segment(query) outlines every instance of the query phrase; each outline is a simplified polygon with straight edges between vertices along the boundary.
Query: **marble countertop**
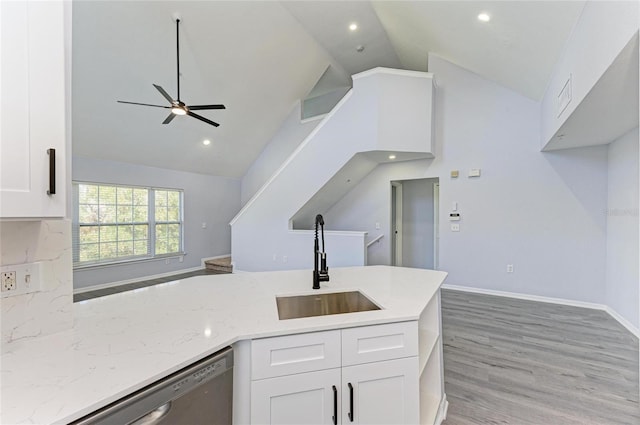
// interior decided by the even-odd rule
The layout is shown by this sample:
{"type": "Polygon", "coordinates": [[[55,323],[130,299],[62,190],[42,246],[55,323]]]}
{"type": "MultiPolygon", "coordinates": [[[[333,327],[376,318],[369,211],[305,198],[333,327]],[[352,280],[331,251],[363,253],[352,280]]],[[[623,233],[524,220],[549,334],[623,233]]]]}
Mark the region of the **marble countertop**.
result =
{"type": "Polygon", "coordinates": [[[6,346],[5,352],[0,358],[0,423],[68,423],[182,368],[238,340],[417,319],[446,277],[446,272],[381,266],[330,269],[331,282],[323,282],[320,291],[312,291],[312,272],[307,270],[199,276],[80,302],[73,305],[74,325],[71,330],[6,346]],[[286,320],[278,320],[275,295],[300,295],[358,289],[384,309],[374,311],[286,320]]]}

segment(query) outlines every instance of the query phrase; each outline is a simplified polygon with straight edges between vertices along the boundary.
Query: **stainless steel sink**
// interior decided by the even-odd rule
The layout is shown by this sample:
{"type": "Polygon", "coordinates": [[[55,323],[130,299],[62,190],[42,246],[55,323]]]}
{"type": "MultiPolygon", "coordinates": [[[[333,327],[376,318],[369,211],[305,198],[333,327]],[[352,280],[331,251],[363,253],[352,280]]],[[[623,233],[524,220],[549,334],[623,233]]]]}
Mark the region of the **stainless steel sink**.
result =
{"type": "Polygon", "coordinates": [[[359,291],[353,291],[349,292],[343,292],[315,294],[303,296],[286,296],[276,297],[279,319],[282,320],[307,317],[338,314],[376,310],[380,310],[380,308],[359,291]]]}

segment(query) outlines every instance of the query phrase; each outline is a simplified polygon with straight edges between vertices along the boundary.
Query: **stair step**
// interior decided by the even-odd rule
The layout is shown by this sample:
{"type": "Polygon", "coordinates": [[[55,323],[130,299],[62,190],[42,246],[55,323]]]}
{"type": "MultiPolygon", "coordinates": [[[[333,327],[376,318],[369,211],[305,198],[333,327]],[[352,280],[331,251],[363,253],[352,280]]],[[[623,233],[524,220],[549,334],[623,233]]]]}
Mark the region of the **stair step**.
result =
{"type": "Polygon", "coordinates": [[[231,264],[231,257],[225,257],[221,258],[207,260],[205,261],[205,265],[206,269],[216,271],[232,273],[233,271],[233,267],[231,264]]]}

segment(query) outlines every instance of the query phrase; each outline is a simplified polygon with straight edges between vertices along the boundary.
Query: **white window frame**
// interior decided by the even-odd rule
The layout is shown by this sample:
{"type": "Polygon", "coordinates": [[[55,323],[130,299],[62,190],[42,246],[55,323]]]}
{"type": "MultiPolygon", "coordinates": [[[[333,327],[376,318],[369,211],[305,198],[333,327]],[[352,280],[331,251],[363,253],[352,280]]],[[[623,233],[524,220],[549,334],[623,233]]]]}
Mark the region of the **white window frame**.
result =
{"type": "MultiPolygon", "coordinates": [[[[184,230],[185,226],[184,213],[184,190],[177,188],[167,188],[159,187],[84,181],[72,181],[73,223],[73,238],[72,242],[73,264],[74,269],[94,268],[117,265],[125,263],[131,263],[151,261],[166,258],[181,257],[187,254],[184,249],[184,230]],[[143,255],[125,256],[93,261],[79,261],[79,255],[80,239],[79,230],[80,226],[79,219],[79,185],[105,186],[116,187],[131,189],[143,189],[147,190],[147,221],[133,224],[144,224],[148,226],[147,237],[147,254],[143,255]],[[179,251],[165,254],[155,254],[156,232],[156,224],[164,224],[165,222],[160,223],[156,223],[155,218],[155,195],[156,191],[174,191],[180,193],[180,197],[179,222],[166,222],[168,224],[180,224],[180,242],[179,251]]],[[[112,224],[107,224],[107,226],[118,226],[118,221],[112,224]]],[[[128,225],[132,223],[125,223],[128,225]]]]}

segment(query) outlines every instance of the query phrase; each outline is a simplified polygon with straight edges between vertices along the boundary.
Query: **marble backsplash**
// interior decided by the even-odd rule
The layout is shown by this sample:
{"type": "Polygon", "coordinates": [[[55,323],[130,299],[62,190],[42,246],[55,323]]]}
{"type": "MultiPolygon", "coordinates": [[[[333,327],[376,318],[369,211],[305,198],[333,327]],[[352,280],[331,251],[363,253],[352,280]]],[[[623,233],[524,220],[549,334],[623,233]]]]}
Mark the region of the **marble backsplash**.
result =
{"type": "Polygon", "coordinates": [[[0,221],[0,266],[41,262],[41,282],[40,291],[34,293],[9,297],[0,299],[1,338],[2,352],[6,351],[8,343],[15,343],[69,329],[73,326],[73,302],[71,228],[71,220],[56,220],[26,221],[0,221]]]}

